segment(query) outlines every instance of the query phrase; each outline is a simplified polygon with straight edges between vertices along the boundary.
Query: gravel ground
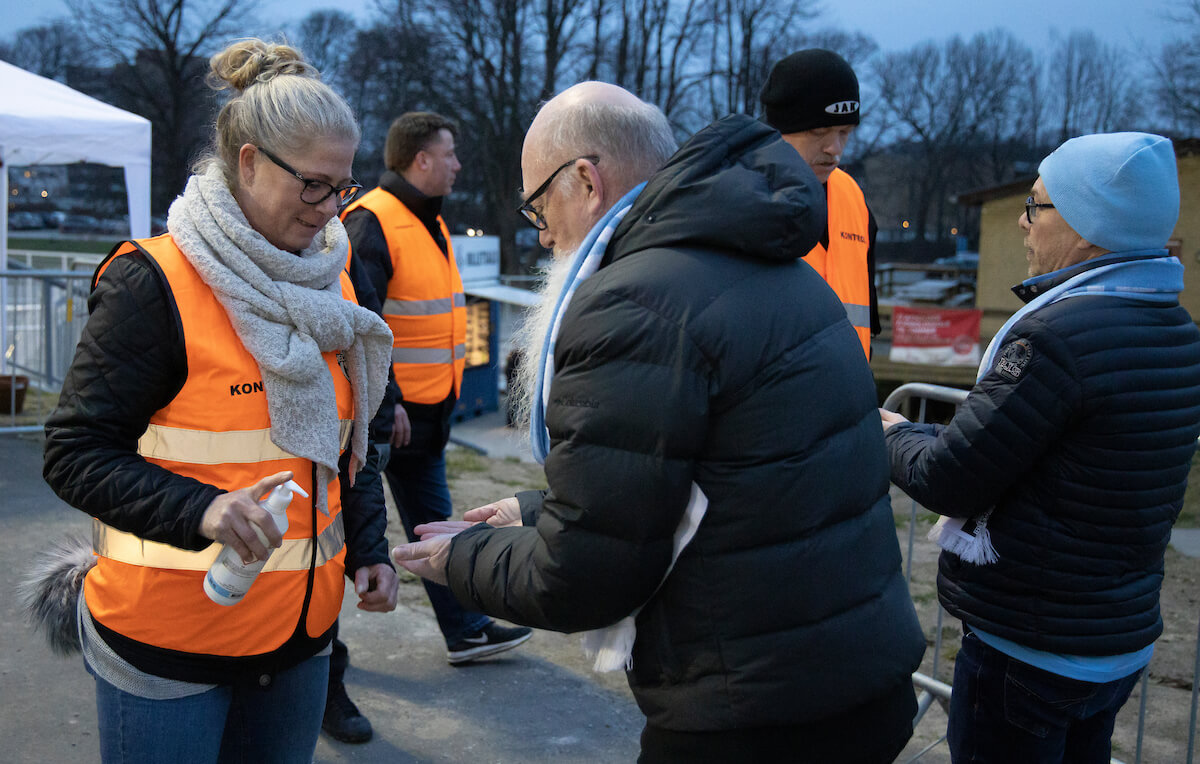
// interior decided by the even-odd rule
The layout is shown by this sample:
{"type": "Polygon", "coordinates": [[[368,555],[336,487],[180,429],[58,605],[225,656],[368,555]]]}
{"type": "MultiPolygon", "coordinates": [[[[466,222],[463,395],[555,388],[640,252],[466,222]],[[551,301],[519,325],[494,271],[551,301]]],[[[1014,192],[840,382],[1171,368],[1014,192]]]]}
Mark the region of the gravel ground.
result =
{"type": "MultiPolygon", "coordinates": [[[[1146,719],[1141,744],[1141,762],[1171,764],[1186,761],[1193,675],[1196,653],[1197,619],[1200,614],[1200,559],[1186,557],[1170,548],[1162,594],[1165,631],[1157,643],[1148,683],[1139,687],[1118,718],[1114,739],[1113,758],[1127,763],[1135,761],[1138,749],[1138,721],[1143,686],[1147,688],[1146,719]]],[[[962,634],[959,620],[944,615],[940,651],[935,651],[938,611],[935,588],[937,547],[924,537],[935,517],[919,509],[913,542],[912,593],[929,644],[921,670],[925,675],[934,675],[934,657],[938,654],[937,678],[949,684],[953,673],[953,660],[962,634]]],[[[456,513],[529,488],[546,486],[539,466],[510,459],[488,459],[461,448],[448,451],[448,466],[456,513]]],[[[594,675],[582,659],[576,639],[560,635],[538,635],[539,646],[555,664],[566,665],[619,696],[629,696],[622,674],[594,675]]],[[[918,759],[933,764],[950,761],[944,742],[938,743],[945,731],[946,716],[936,701],[918,724],[912,741],[898,761],[907,762],[928,746],[934,746],[918,759]]],[[[892,498],[901,550],[907,560],[908,531],[912,501],[894,487],[892,498]]],[[[401,587],[405,598],[423,599],[422,590],[415,580],[401,587]]],[[[390,538],[401,538],[398,525],[390,538]]]]}

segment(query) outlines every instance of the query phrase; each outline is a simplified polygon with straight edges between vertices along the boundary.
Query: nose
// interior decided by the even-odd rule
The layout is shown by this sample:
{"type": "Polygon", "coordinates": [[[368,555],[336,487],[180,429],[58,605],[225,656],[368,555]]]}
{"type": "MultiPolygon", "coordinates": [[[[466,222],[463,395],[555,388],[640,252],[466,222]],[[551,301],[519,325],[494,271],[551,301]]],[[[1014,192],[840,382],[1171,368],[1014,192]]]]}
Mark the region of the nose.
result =
{"type": "Polygon", "coordinates": [[[548,228],[539,231],[538,237],[539,243],[542,247],[548,250],[553,250],[554,240],[548,228]]]}
{"type": "Polygon", "coordinates": [[[1031,226],[1028,217],[1027,213],[1023,207],[1022,210],[1019,214],[1018,219],[1018,227],[1023,231],[1028,231],[1031,226]]]}
{"type": "Polygon", "coordinates": [[[338,213],[338,202],[336,193],[331,195],[314,207],[328,220],[338,213]]]}
{"type": "Polygon", "coordinates": [[[846,144],[846,137],[840,134],[833,134],[822,148],[825,153],[834,156],[840,156],[843,151],[846,144]]]}
{"type": "Polygon", "coordinates": [[[457,173],[460,171],[462,166],[459,160],[455,156],[453,163],[453,172],[457,173]]]}

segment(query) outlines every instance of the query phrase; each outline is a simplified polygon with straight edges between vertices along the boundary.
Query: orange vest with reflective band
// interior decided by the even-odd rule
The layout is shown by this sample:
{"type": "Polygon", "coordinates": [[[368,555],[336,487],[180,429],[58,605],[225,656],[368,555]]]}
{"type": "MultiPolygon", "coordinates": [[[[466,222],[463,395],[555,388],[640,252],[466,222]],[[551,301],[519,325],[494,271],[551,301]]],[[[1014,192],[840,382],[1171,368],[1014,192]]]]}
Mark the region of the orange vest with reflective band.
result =
{"type": "MultiPolygon", "coordinates": [[[[103,626],[138,642],[170,650],[214,656],[253,656],[271,653],[297,632],[316,638],[331,628],[342,603],[345,550],[338,480],[328,486],[329,517],[314,508],[312,499],[295,494],[287,512],[289,521],[282,547],[275,549],[244,599],[233,607],[213,603],[202,590],[203,577],[222,547],[217,543],[197,553],[142,539],[93,520],[93,542],[98,561],[85,580],[85,597],[92,617],[103,626]]],[[[157,264],[177,305],[187,359],[187,379],[174,400],[154,414],[136,449],[150,463],[229,491],[247,487],[276,472],[291,470],[297,483],[313,496],[313,463],[282,450],[271,441],[267,402],[259,366],[240,341],[223,308],[168,235],[121,245],[113,258],[140,248],[157,264]]],[[[323,354],[335,388],[344,451],[354,415],[351,387],[335,352],[323,354]]],[[[341,274],[343,297],[355,300],[347,275],[341,274]]],[[[97,280],[112,257],[97,270],[97,280]]]]}
{"type": "Polygon", "coordinates": [[[452,394],[458,398],[465,364],[466,317],[465,294],[444,220],[437,218],[449,251],[444,254],[421,221],[393,193],[377,187],[361,197],[342,213],[342,218],[358,207],[369,209],[378,220],[386,240],[393,269],[383,306],[383,316],[393,333],[393,371],[404,400],[422,404],[438,404],[452,394]]]}
{"type": "Polygon", "coordinates": [[[871,274],[868,267],[869,229],[869,215],[863,193],[853,178],[839,168],[834,170],[827,183],[827,194],[829,245],[828,249],[819,244],[803,259],[822,276],[842,301],[850,321],[857,333],[866,355],[870,357],[871,324],[870,301],[871,274]]]}

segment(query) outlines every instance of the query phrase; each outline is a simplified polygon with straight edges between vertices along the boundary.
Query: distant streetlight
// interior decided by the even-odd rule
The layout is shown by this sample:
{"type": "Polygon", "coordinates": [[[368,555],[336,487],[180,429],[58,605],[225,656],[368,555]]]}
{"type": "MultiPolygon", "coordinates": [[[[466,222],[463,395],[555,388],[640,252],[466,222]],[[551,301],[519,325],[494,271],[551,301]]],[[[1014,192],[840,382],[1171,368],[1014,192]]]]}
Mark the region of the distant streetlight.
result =
{"type": "Polygon", "coordinates": [[[47,198],[49,195],[47,190],[42,190],[40,194],[42,198],[47,198]]]}
{"type": "Polygon", "coordinates": [[[910,225],[909,221],[908,220],[904,220],[901,225],[903,229],[908,229],[910,225]]]}
{"type": "Polygon", "coordinates": [[[956,227],[952,227],[949,232],[953,235],[957,235],[958,233],[958,228],[956,227]]]}

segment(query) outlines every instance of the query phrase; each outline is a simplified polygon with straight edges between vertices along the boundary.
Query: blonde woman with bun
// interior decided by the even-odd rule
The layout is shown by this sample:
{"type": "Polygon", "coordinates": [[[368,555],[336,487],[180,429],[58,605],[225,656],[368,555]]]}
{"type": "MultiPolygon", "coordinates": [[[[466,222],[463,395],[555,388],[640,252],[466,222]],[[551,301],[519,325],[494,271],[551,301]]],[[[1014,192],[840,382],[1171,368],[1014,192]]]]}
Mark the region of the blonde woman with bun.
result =
{"type": "Polygon", "coordinates": [[[345,574],[353,581],[363,611],[389,611],[395,607],[397,578],[387,556],[383,498],[377,472],[360,470],[368,460],[367,426],[384,393],[392,339],[384,320],[357,305],[344,270],[349,244],[337,214],[359,188],[350,171],[360,134],[352,112],[293,47],[245,39],[212,57],[210,82],[233,93],[219,113],[212,148],[169,210],[167,235],[116,245],[94,277],[88,321],[57,408],[46,424],[45,478],[62,498],[93,517],[93,563],[78,598],[78,631],[87,668],[96,680],[102,759],[107,762],[311,761],[324,710],[331,635],[342,601],[345,574]],[[205,572],[227,544],[246,562],[267,559],[248,592],[233,604],[220,604],[205,592],[205,572]],[[283,533],[258,501],[290,478],[309,495],[294,494],[283,533]]]}

